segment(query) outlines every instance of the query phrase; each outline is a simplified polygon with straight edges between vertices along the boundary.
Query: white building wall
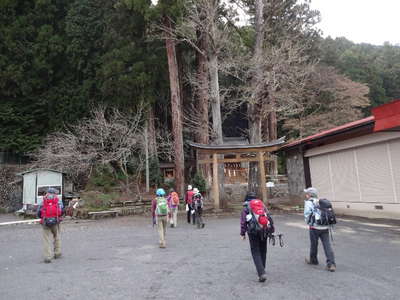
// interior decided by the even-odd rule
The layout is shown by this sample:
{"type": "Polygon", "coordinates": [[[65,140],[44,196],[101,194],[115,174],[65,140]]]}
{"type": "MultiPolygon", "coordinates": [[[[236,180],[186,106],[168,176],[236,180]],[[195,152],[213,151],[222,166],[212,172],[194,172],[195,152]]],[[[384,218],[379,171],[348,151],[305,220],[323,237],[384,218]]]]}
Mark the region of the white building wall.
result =
{"type": "Polygon", "coordinates": [[[305,154],[309,157],[312,185],[319,190],[321,198],[327,198],[334,202],[335,209],[341,212],[356,215],[375,217],[389,217],[400,218],[400,132],[396,132],[397,139],[394,139],[393,133],[384,135],[378,134],[373,134],[349,140],[347,145],[345,141],[338,143],[312,149],[305,154]],[[384,141],[383,136],[388,138],[384,141]]]}
{"type": "Polygon", "coordinates": [[[30,174],[25,174],[23,178],[23,205],[30,204],[35,204],[36,192],[36,173],[28,173],[30,174]]]}
{"type": "Polygon", "coordinates": [[[62,173],[59,173],[46,170],[42,170],[44,171],[38,171],[38,186],[57,186],[62,184],[62,173]]]}

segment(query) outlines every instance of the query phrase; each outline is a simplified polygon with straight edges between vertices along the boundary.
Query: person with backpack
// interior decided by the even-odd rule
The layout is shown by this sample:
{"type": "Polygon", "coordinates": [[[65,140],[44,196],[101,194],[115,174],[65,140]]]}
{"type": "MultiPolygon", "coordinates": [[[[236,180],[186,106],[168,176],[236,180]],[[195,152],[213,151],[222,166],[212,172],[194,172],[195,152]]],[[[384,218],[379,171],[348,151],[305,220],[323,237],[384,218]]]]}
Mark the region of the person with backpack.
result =
{"type": "Polygon", "coordinates": [[[171,187],[169,195],[167,199],[169,208],[170,208],[170,224],[171,228],[174,227],[176,228],[177,226],[177,219],[179,204],[179,197],[177,193],[171,187]]]}
{"type": "Polygon", "coordinates": [[[165,236],[166,236],[167,219],[169,211],[167,200],[165,197],[165,193],[164,189],[160,188],[156,190],[156,197],[152,202],[152,208],[153,226],[157,224],[159,236],[159,247],[161,248],[165,248],[166,246],[165,236]]]}
{"type": "Polygon", "coordinates": [[[205,226],[202,216],[204,203],[203,201],[203,197],[197,188],[194,188],[193,191],[192,205],[195,211],[195,218],[197,226],[198,229],[206,227],[205,226]]]}
{"type": "Polygon", "coordinates": [[[49,188],[46,194],[43,198],[42,204],[39,206],[37,215],[40,219],[40,223],[42,226],[43,231],[44,261],[46,263],[50,263],[53,258],[57,259],[61,257],[61,250],[60,227],[60,223],[62,220],[62,215],[63,205],[61,199],[57,198],[58,191],[53,188],[49,188]]]}
{"type": "Polygon", "coordinates": [[[192,205],[193,197],[193,193],[194,195],[193,189],[191,185],[188,185],[187,191],[185,196],[185,200],[187,215],[187,221],[190,225],[192,218],[192,223],[195,224],[195,215],[196,214],[192,213],[193,209],[192,205]]]}
{"type": "Polygon", "coordinates": [[[248,235],[252,257],[258,274],[259,282],[263,282],[267,279],[265,270],[266,266],[267,244],[268,235],[274,233],[274,229],[272,219],[269,215],[268,211],[262,200],[258,199],[255,193],[249,192],[246,196],[243,206],[243,209],[241,215],[241,228],[240,235],[243,241],[246,239],[246,233],[248,235]]]}
{"type": "Polygon", "coordinates": [[[319,264],[317,256],[318,252],[318,240],[320,239],[323,245],[326,258],[326,271],[335,272],[336,266],[334,255],[330,242],[329,226],[336,223],[336,219],[329,201],[325,199],[318,199],[318,192],[316,188],[311,187],[304,190],[306,199],[304,206],[304,215],[306,223],[309,227],[310,247],[310,257],[305,259],[306,264],[317,265],[319,264]]]}

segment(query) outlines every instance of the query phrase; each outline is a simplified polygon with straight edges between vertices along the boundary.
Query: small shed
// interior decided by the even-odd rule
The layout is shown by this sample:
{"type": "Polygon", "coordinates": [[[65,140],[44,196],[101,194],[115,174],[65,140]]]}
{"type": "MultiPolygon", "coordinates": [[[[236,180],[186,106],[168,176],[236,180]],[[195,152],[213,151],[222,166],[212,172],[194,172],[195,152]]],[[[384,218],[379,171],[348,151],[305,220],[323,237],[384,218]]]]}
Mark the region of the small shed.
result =
{"type": "Polygon", "coordinates": [[[29,205],[37,205],[41,203],[45,194],[50,187],[54,188],[58,191],[58,195],[62,195],[64,190],[64,176],[65,174],[59,171],[48,169],[36,169],[27,171],[17,174],[23,177],[23,206],[25,209],[29,205]]]}
{"type": "Polygon", "coordinates": [[[175,178],[175,164],[172,162],[160,162],[159,166],[163,176],[164,180],[174,180],[175,178]]]}

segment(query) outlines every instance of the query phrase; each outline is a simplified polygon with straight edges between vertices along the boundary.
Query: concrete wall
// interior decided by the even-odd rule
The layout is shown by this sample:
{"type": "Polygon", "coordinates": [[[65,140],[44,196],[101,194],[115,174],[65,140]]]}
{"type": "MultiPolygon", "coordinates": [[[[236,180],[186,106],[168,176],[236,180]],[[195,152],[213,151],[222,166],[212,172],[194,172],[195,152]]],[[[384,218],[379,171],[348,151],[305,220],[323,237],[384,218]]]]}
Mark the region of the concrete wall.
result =
{"type": "MultiPolygon", "coordinates": [[[[245,197],[247,193],[247,183],[240,184],[224,184],[225,194],[229,205],[242,204],[245,197]]],[[[267,194],[268,202],[270,198],[288,198],[288,185],[285,183],[278,183],[272,188],[267,188],[267,194]]]]}
{"type": "Polygon", "coordinates": [[[306,186],[305,179],[304,170],[303,155],[297,150],[293,150],[287,153],[287,157],[286,164],[288,180],[288,186],[289,198],[292,200],[299,201],[303,200],[303,191],[306,186]]]}
{"type": "Polygon", "coordinates": [[[365,217],[372,218],[384,218],[395,219],[400,220],[400,204],[391,204],[387,203],[383,204],[377,203],[359,203],[333,202],[333,207],[337,214],[365,217]]]}

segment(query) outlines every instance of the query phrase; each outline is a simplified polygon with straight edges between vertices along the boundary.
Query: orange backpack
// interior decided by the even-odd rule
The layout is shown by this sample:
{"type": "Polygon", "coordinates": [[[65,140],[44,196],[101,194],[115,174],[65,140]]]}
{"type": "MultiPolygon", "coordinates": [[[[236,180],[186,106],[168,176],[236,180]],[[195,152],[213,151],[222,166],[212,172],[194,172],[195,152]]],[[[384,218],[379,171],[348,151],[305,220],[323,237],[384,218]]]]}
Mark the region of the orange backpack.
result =
{"type": "Polygon", "coordinates": [[[176,192],[172,192],[171,195],[171,201],[172,205],[176,206],[179,205],[179,197],[177,193],[176,192]]]}

